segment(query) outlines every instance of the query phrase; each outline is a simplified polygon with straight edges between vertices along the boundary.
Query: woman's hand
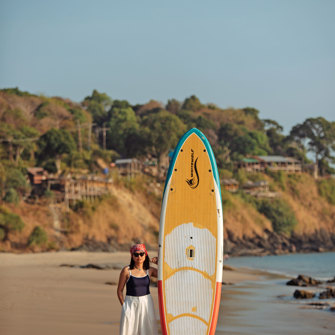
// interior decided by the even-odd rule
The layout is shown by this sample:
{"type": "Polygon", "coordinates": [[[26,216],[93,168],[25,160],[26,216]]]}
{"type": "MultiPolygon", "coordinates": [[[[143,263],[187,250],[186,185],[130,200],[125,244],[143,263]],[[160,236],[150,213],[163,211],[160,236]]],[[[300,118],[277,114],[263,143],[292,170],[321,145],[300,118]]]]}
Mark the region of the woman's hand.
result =
{"type": "Polygon", "coordinates": [[[153,257],[151,260],[152,263],[157,265],[158,263],[158,257],[153,257]]]}

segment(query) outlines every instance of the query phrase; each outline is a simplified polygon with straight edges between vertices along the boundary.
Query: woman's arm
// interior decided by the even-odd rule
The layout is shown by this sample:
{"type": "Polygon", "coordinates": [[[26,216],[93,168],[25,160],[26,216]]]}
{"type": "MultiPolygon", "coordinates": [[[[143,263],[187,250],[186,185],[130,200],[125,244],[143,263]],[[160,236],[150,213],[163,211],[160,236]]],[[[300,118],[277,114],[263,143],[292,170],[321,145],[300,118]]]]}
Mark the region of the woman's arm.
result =
{"type": "MultiPolygon", "coordinates": [[[[149,272],[150,276],[152,276],[157,278],[158,272],[156,268],[152,267],[150,267],[149,272]]],[[[158,265],[158,257],[153,257],[151,260],[152,263],[158,265]]]]}
{"type": "Polygon", "coordinates": [[[129,271],[128,266],[127,266],[123,268],[120,274],[117,291],[117,295],[119,300],[121,304],[122,305],[123,305],[124,301],[123,293],[124,287],[126,283],[129,276],[129,271]]]}

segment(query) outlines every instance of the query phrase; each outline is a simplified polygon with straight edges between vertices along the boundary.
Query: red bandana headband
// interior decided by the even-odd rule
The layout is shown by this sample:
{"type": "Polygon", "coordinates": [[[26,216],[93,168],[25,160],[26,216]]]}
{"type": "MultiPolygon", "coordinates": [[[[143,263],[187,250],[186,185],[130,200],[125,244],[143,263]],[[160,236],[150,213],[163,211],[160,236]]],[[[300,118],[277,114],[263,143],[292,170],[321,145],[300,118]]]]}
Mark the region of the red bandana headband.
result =
{"type": "Polygon", "coordinates": [[[145,245],[143,244],[135,244],[135,245],[131,247],[130,252],[132,256],[135,252],[140,251],[145,252],[146,256],[147,255],[147,251],[145,245]]]}

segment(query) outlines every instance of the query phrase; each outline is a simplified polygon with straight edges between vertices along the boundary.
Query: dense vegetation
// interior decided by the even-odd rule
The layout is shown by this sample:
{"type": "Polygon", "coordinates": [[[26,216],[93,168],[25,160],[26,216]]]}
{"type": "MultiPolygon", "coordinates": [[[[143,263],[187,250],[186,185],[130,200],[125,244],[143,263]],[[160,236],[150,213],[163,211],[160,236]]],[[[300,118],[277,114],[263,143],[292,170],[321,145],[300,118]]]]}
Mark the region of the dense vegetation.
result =
{"type": "MultiPolygon", "coordinates": [[[[284,135],[282,126],[274,120],[263,120],[259,118],[259,111],[253,107],[223,109],[213,104],[203,104],[194,94],[183,101],[171,99],[165,104],[152,100],[142,105],[132,105],[128,101],[113,99],[106,94],[95,90],[80,103],[56,97],[37,96],[14,88],[0,90],[0,198],[4,201],[15,205],[31,191],[26,178],[27,167],[41,166],[51,173],[73,170],[78,170],[93,173],[102,169],[96,162],[101,159],[108,163],[120,157],[132,157],[144,160],[156,160],[158,165],[158,178],[163,176],[162,166],[170,150],[174,149],[178,140],[185,131],[193,127],[200,129],[208,138],[214,150],[221,176],[234,177],[243,183],[248,177],[240,171],[235,171],[234,163],[247,156],[258,155],[279,155],[297,158],[304,163],[312,163],[307,157],[308,152],[313,152],[319,175],[334,174],[335,152],[335,122],[328,121],[321,117],[309,118],[293,127],[288,136],[284,135]]],[[[255,208],[272,222],[274,231],[290,233],[297,222],[293,212],[284,200],[265,200],[253,201],[244,197],[243,201],[250,202],[255,208]]],[[[6,240],[9,231],[22,229],[23,222],[4,208],[0,208],[0,240],[6,240]]],[[[320,181],[319,192],[331,205],[335,203],[335,192],[334,181],[320,181]]],[[[30,245],[47,243],[45,233],[37,226],[29,240],[30,245]]],[[[283,191],[287,186],[285,174],[268,174],[283,191]]],[[[223,206],[229,206],[229,198],[223,206]]]]}
{"type": "Polygon", "coordinates": [[[313,152],[321,174],[334,172],[330,164],[334,163],[335,135],[335,125],[321,117],[308,119],[292,128],[288,137],[282,134],[283,129],[275,120],[261,120],[257,109],[248,107],[241,109],[221,109],[213,104],[205,105],[194,95],[181,102],[171,98],[165,106],[153,100],[143,105],[132,105],[126,100],[114,100],[106,94],[95,90],[79,104],[59,98],[38,97],[15,88],[0,90],[3,97],[10,95],[28,99],[35,99],[35,105],[30,111],[30,116],[21,108],[14,108],[3,99],[0,108],[0,135],[1,139],[0,152],[2,161],[13,163],[19,167],[38,164],[54,172],[62,168],[86,168],[92,171],[96,157],[103,157],[111,160],[116,157],[136,157],[141,158],[151,156],[160,162],[176,144],[181,135],[188,129],[195,127],[203,131],[211,143],[217,158],[219,168],[232,169],[232,163],[248,155],[279,155],[295,157],[307,163],[306,151],[313,152]]]}

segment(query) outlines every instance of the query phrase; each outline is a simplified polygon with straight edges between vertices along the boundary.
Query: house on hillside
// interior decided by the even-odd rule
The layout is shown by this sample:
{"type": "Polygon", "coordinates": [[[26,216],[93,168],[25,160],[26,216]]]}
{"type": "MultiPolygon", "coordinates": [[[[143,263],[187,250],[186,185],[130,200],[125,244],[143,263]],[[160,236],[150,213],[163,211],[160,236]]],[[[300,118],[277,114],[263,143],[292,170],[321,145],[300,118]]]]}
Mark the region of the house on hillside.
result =
{"type": "Polygon", "coordinates": [[[253,182],[249,181],[242,186],[243,189],[245,193],[249,193],[251,194],[257,192],[268,192],[269,190],[269,185],[267,181],[265,180],[260,180],[262,181],[253,182]]]}
{"type": "Polygon", "coordinates": [[[48,174],[46,170],[45,170],[41,167],[33,167],[27,169],[29,181],[30,181],[31,185],[39,185],[46,182],[48,178],[48,174]]]}
{"type": "Polygon", "coordinates": [[[28,168],[27,171],[28,176],[31,186],[31,192],[30,197],[33,197],[32,198],[41,196],[44,193],[48,186],[48,172],[41,167],[31,167],[33,168],[28,168]]]}
{"type": "Polygon", "coordinates": [[[30,199],[36,199],[45,195],[46,190],[52,191],[53,199],[54,203],[65,203],[68,207],[70,202],[74,202],[80,200],[84,200],[91,201],[106,194],[111,193],[112,181],[110,178],[95,176],[97,175],[91,175],[85,174],[77,175],[67,174],[66,176],[62,175],[57,175],[49,174],[42,168],[36,167],[34,168],[28,168],[28,175],[32,188],[30,199]]]}
{"type": "Polygon", "coordinates": [[[115,162],[115,164],[119,172],[119,174],[128,176],[132,176],[142,171],[142,163],[138,160],[135,158],[129,158],[125,159],[117,159],[115,162]]]}
{"type": "Polygon", "coordinates": [[[249,194],[257,198],[275,198],[279,196],[278,192],[274,192],[270,191],[269,187],[269,183],[265,180],[255,182],[249,181],[242,186],[243,191],[247,194],[249,194]]]}
{"type": "Polygon", "coordinates": [[[239,184],[235,179],[231,178],[229,179],[223,179],[221,182],[221,186],[222,184],[223,189],[233,193],[237,191],[239,187],[239,184]]]}
{"type": "Polygon", "coordinates": [[[142,168],[142,172],[146,174],[151,176],[155,176],[155,178],[158,174],[158,163],[156,158],[153,158],[151,157],[144,160],[142,168]]]}
{"type": "Polygon", "coordinates": [[[113,183],[112,179],[104,178],[92,175],[86,175],[74,176],[68,175],[61,178],[60,181],[64,188],[64,201],[68,208],[71,202],[75,202],[81,200],[91,201],[102,196],[106,194],[111,193],[112,189],[111,188],[113,183]]]}
{"type": "Polygon", "coordinates": [[[302,170],[302,166],[301,162],[296,159],[290,157],[276,156],[254,156],[243,159],[235,165],[239,169],[243,169],[247,172],[263,172],[267,170],[274,172],[278,171],[282,171],[288,173],[300,173],[302,170]]]}

